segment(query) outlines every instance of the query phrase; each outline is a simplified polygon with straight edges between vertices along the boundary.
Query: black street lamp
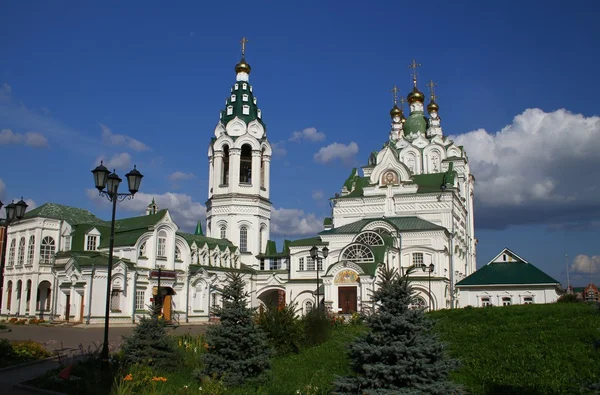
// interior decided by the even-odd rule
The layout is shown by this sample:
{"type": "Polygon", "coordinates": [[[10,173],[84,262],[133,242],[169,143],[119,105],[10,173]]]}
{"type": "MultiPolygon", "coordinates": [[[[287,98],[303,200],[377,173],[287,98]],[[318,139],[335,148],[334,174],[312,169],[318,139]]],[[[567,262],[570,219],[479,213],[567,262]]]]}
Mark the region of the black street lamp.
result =
{"type": "MultiPolygon", "coordinates": [[[[6,258],[7,245],[8,237],[8,228],[9,224],[16,220],[22,219],[28,206],[22,197],[21,200],[16,203],[12,202],[5,206],[6,213],[6,217],[4,221],[4,228],[2,250],[2,254],[0,264],[0,309],[1,309],[4,291],[3,285],[4,277],[4,270],[6,258]]],[[[0,200],[0,209],[2,208],[3,204],[0,200]]]]}
{"type": "Polygon", "coordinates": [[[432,263],[428,266],[422,266],[422,270],[425,272],[428,272],[428,280],[429,298],[429,311],[431,311],[431,274],[434,270],[434,264],[432,263]]]}
{"type": "MultiPolygon", "coordinates": [[[[319,272],[319,252],[318,247],[314,246],[310,249],[310,255],[314,262],[315,262],[317,273],[317,309],[321,310],[320,295],[319,272]]],[[[325,245],[325,247],[323,247],[322,252],[323,258],[327,258],[328,254],[328,249],[325,245]]]]}
{"type": "Polygon", "coordinates": [[[126,174],[129,189],[129,193],[118,193],[118,187],[122,180],[114,171],[111,173],[102,163],[92,171],[96,188],[99,190],[99,195],[107,198],[112,204],[112,212],[110,236],[109,246],[108,269],[106,292],[105,321],[104,328],[104,341],[101,355],[102,367],[107,367],[109,360],[108,337],[111,291],[114,239],[115,218],[117,201],[123,201],[125,198],[132,199],[139,188],[143,175],[135,168],[126,174]]]}

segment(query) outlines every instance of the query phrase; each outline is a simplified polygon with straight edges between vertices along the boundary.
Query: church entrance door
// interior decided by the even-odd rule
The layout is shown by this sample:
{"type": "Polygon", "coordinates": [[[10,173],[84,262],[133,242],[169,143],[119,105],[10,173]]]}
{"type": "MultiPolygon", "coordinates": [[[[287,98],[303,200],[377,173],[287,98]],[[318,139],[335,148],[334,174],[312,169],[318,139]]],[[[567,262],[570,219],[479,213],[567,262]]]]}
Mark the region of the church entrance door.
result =
{"type": "Polygon", "coordinates": [[[357,310],[357,287],[353,286],[345,286],[343,287],[338,287],[338,298],[339,308],[342,314],[351,314],[357,310]]]}
{"type": "Polygon", "coordinates": [[[171,321],[171,311],[172,311],[171,307],[172,303],[172,299],[171,295],[165,295],[163,299],[163,303],[162,307],[163,311],[163,317],[166,322],[171,321]]]}

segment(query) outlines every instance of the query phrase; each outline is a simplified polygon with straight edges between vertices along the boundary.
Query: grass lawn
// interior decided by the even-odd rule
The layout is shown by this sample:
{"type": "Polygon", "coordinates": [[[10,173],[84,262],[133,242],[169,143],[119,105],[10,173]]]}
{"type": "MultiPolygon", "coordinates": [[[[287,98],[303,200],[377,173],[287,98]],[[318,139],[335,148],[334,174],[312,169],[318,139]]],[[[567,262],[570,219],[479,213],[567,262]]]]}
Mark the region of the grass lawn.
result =
{"type": "Polygon", "coordinates": [[[451,376],[453,381],[464,384],[472,394],[581,394],[581,382],[600,382],[600,350],[595,350],[592,343],[594,339],[600,339],[600,315],[595,307],[583,303],[571,304],[558,304],[528,305],[503,307],[477,308],[439,311],[430,314],[438,321],[436,329],[448,344],[450,353],[462,361],[462,367],[451,376]]]}
{"type": "MultiPolygon", "coordinates": [[[[569,394],[590,393],[582,390],[582,385],[588,382],[600,382],[600,350],[596,351],[592,343],[594,339],[600,339],[600,316],[595,307],[584,304],[552,304],[451,310],[434,312],[429,315],[438,321],[434,329],[447,344],[451,355],[461,360],[463,366],[451,375],[451,380],[464,385],[469,392],[476,395],[507,394],[531,395],[544,394],[569,394]]],[[[345,347],[358,335],[367,329],[363,326],[344,326],[333,329],[331,338],[321,345],[304,349],[301,353],[274,358],[272,370],[263,385],[229,388],[225,394],[275,394],[279,395],[296,394],[298,390],[303,394],[327,394],[335,375],[345,375],[350,373],[345,347]],[[312,391],[307,391],[310,384],[312,391]]],[[[72,374],[82,377],[76,384],[55,380],[56,372],[35,380],[38,386],[74,394],[106,394],[113,379],[100,377],[97,366],[88,366],[84,364],[77,367],[72,374]]],[[[192,364],[198,357],[193,357],[176,373],[152,372],[169,380],[154,384],[151,388],[162,394],[196,393],[199,385],[191,378],[192,364]]]]}

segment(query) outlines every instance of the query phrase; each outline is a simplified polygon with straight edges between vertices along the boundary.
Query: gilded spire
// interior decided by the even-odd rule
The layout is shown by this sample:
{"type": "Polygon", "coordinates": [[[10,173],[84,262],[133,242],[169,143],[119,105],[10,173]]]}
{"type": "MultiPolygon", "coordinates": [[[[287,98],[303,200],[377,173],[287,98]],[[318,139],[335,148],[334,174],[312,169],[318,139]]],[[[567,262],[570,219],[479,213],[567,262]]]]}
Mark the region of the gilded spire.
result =
{"type": "Polygon", "coordinates": [[[392,89],[389,91],[393,93],[394,105],[397,105],[397,94],[399,90],[395,84],[392,89]]]}
{"type": "Polygon", "coordinates": [[[246,75],[250,74],[251,68],[249,64],[245,61],[245,55],[246,45],[249,41],[246,37],[242,37],[242,38],[240,42],[241,46],[241,54],[242,56],[240,62],[235,66],[236,74],[243,73],[248,74],[246,75]]]}
{"type": "Polygon", "coordinates": [[[242,59],[246,58],[245,57],[245,46],[249,41],[246,37],[242,37],[241,42],[240,40],[241,47],[241,51],[242,59]]]}
{"type": "Polygon", "coordinates": [[[394,85],[392,89],[389,91],[393,93],[393,97],[394,103],[393,107],[390,111],[390,115],[392,119],[396,118],[396,117],[400,118],[403,116],[402,111],[397,105],[399,88],[395,85],[394,85]]]}
{"type": "Polygon", "coordinates": [[[407,67],[412,69],[413,84],[416,89],[417,83],[417,68],[422,66],[420,65],[422,64],[417,64],[415,59],[413,59],[411,64],[407,67]]]}
{"type": "Polygon", "coordinates": [[[404,123],[406,122],[406,118],[403,113],[404,105],[405,101],[406,102],[403,96],[401,96],[400,99],[401,118],[401,122],[404,123]]]}
{"type": "Polygon", "coordinates": [[[430,80],[430,81],[427,85],[430,91],[430,103],[427,105],[427,109],[429,113],[434,112],[438,112],[439,108],[438,104],[434,101],[438,98],[437,97],[435,93],[435,87],[438,85],[432,80],[430,80]]]}

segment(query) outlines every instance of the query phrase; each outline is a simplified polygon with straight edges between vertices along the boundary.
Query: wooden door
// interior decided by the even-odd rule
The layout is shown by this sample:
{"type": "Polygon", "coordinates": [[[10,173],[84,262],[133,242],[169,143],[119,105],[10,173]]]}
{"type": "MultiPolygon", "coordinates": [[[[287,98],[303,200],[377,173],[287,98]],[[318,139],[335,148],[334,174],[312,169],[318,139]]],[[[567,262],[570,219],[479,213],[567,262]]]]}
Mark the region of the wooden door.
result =
{"type": "Polygon", "coordinates": [[[285,308],[286,304],[286,296],[285,291],[279,290],[278,291],[278,301],[277,299],[278,310],[281,310],[285,308]]]}
{"type": "Polygon", "coordinates": [[[79,295],[81,296],[80,311],[79,321],[82,322],[83,322],[84,314],[84,297],[83,295],[79,295]]]}
{"type": "Polygon", "coordinates": [[[357,287],[338,287],[338,306],[341,310],[341,314],[350,314],[356,311],[357,307],[357,287]]]}
{"type": "Polygon", "coordinates": [[[68,294],[67,296],[66,294],[66,298],[65,315],[65,320],[68,321],[69,321],[70,317],[70,294],[68,294]]]}
{"type": "Polygon", "coordinates": [[[165,321],[171,321],[171,295],[165,295],[163,299],[163,303],[162,307],[163,311],[163,317],[165,321]]]}

